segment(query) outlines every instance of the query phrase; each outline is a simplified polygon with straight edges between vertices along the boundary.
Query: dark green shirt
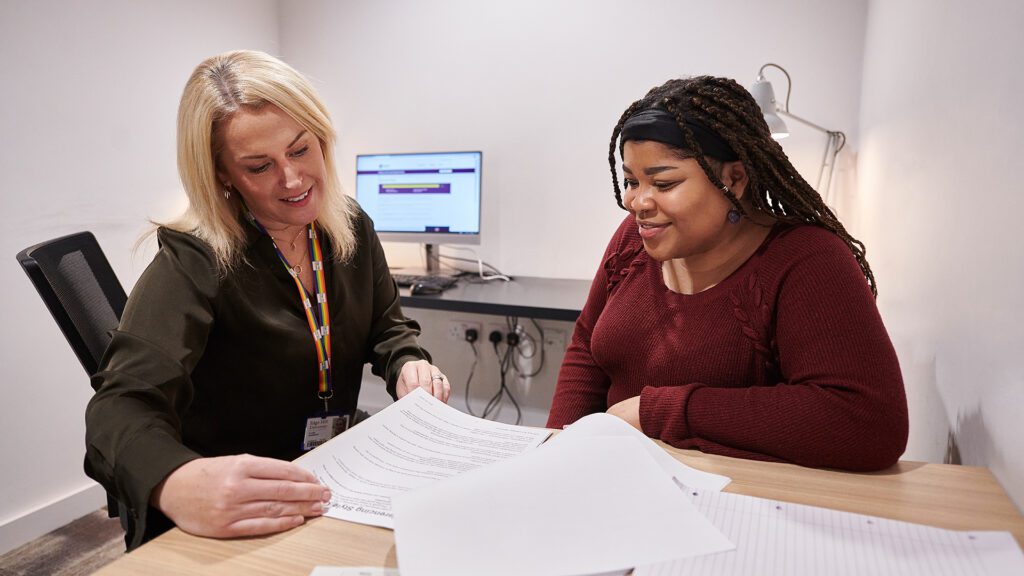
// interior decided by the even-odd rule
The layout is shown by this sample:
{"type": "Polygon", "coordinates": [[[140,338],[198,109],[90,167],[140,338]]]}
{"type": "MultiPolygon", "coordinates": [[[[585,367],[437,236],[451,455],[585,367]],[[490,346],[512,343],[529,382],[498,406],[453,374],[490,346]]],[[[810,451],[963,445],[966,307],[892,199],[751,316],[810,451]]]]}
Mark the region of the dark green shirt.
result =
{"type": "MultiPolygon", "coordinates": [[[[152,491],[173,469],[195,458],[245,453],[288,460],[299,457],[306,419],[323,410],[323,401],[317,398],[317,360],[314,344],[295,283],[279,259],[269,238],[246,223],[247,239],[243,261],[224,277],[218,274],[210,246],[194,236],[162,228],[158,232],[160,250],[133,290],[121,320],[92,383],[97,391],[86,409],[86,472],[128,507],[130,527],[126,539],[130,549],[168,525],[165,518],[147,505],[152,491]]],[[[361,211],[354,225],[358,246],[349,262],[328,262],[325,268],[329,307],[334,395],[329,408],[351,414],[356,407],[364,364],[370,362],[374,373],[386,379],[388,391],[394,396],[397,376],[405,361],[430,358],[417,344],[418,324],[402,315],[398,291],[369,218],[361,211]]],[[[330,241],[321,233],[325,254],[330,254],[330,241]]]]}

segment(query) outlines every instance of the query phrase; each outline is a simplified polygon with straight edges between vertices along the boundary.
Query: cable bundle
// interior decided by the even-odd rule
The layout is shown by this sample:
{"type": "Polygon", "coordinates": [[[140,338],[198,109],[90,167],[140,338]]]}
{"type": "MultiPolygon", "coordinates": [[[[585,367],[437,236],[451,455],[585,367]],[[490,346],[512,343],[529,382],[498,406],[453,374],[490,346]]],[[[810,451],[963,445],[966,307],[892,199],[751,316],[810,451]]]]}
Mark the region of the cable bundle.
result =
{"type": "MultiPolygon", "coordinates": [[[[507,334],[503,335],[495,329],[489,336],[489,340],[492,344],[499,367],[499,388],[488,401],[479,417],[496,419],[506,396],[517,412],[515,424],[522,424],[522,409],[507,384],[507,380],[510,370],[514,370],[519,377],[524,379],[536,376],[543,369],[545,358],[543,329],[535,319],[530,319],[539,334],[539,340],[535,338],[518,323],[518,317],[506,317],[507,334]],[[540,362],[534,371],[528,373],[523,371],[520,365],[521,361],[534,358],[539,352],[540,362]],[[506,344],[503,351],[500,346],[503,341],[506,344]]],[[[471,415],[478,416],[472,409],[469,399],[470,386],[479,358],[479,353],[473,339],[466,338],[473,351],[474,358],[465,387],[465,401],[467,409],[471,415]]]]}

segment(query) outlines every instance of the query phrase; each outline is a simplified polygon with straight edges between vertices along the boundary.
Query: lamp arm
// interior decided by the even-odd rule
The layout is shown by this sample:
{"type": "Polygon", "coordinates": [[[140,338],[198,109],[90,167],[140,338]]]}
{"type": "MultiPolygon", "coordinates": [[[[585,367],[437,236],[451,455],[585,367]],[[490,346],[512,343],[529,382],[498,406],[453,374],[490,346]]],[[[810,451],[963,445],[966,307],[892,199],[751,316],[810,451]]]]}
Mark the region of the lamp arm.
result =
{"type": "Polygon", "coordinates": [[[776,112],[826,134],[828,138],[823,157],[818,171],[817,184],[815,188],[822,196],[827,205],[831,201],[830,192],[831,182],[837,156],[846,143],[846,135],[840,131],[830,130],[810,121],[781,109],[776,112]]]}
{"type": "Polygon", "coordinates": [[[793,119],[819,131],[826,133],[834,133],[838,131],[830,130],[810,121],[789,112],[785,110],[779,109],[777,113],[793,119]]]}

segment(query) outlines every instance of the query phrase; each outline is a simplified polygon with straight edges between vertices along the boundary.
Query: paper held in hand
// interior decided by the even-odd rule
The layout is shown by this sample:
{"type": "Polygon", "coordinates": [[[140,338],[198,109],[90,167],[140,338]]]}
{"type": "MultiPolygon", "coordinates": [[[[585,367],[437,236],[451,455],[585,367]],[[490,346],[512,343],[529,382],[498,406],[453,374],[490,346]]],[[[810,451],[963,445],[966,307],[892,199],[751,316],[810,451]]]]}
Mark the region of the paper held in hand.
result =
{"type": "Polygon", "coordinates": [[[518,455],[540,445],[551,433],[546,430],[503,424],[470,416],[437,400],[421,389],[417,389],[372,417],[333,439],[295,462],[313,473],[332,491],[332,499],[324,516],[393,529],[391,501],[392,497],[452,476],[518,455]]]}

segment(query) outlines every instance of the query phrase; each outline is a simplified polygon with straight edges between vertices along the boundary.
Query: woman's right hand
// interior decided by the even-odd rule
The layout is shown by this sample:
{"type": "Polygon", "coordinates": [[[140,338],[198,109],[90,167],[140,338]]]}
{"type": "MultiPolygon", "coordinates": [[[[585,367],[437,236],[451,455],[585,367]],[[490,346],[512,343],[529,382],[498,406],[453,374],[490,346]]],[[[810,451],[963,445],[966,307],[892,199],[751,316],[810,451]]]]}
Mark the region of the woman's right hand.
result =
{"type": "Polygon", "coordinates": [[[276,533],[301,525],[305,518],[321,515],[330,499],[330,490],[321,485],[312,473],[294,464],[279,460],[248,455],[195,459],[177,468],[158,485],[152,494],[151,503],[162,511],[181,529],[195,535],[222,538],[276,533]]]}

